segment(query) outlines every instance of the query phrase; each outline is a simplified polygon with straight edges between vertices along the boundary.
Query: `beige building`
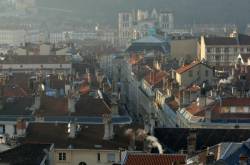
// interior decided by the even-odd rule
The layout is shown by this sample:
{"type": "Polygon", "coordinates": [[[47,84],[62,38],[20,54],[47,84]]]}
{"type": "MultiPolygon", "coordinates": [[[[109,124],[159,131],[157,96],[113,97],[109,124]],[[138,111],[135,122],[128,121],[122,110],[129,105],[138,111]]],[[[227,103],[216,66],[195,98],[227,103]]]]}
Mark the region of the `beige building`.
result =
{"type": "Polygon", "coordinates": [[[207,81],[208,84],[211,85],[213,84],[214,75],[213,74],[213,69],[209,67],[204,63],[197,61],[195,61],[188,65],[185,65],[179,68],[175,71],[176,73],[175,77],[177,82],[181,88],[185,88],[193,84],[202,84],[202,82],[207,81]]]}
{"type": "Polygon", "coordinates": [[[239,54],[249,54],[250,52],[250,36],[239,34],[234,36],[228,37],[207,37],[201,36],[200,44],[200,48],[199,59],[202,60],[206,60],[210,65],[217,66],[227,66],[234,65],[235,60],[239,54]]]}
{"type": "Polygon", "coordinates": [[[182,63],[186,61],[190,61],[190,62],[196,59],[197,58],[198,50],[198,43],[197,39],[193,38],[188,38],[190,39],[175,39],[170,41],[170,52],[171,58],[176,59],[180,62],[178,63],[182,63]]]}
{"type": "Polygon", "coordinates": [[[28,133],[24,141],[28,143],[35,141],[41,143],[54,143],[54,149],[50,153],[50,164],[57,165],[72,165],[70,164],[79,165],[111,165],[114,163],[120,163],[122,159],[121,153],[128,149],[130,145],[130,140],[125,134],[125,132],[129,127],[121,125],[117,126],[102,124],[77,124],[72,123],[66,124],[59,124],[37,123],[33,123],[29,125],[27,132],[28,133]]]}
{"type": "Polygon", "coordinates": [[[117,150],[103,150],[96,148],[98,149],[54,149],[52,156],[53,157],[52,161],[54,165],[72,165],[70,164],[79,165],[111,165],[116,162],[120,162],[121,160],[121,151],[117,150]]]}

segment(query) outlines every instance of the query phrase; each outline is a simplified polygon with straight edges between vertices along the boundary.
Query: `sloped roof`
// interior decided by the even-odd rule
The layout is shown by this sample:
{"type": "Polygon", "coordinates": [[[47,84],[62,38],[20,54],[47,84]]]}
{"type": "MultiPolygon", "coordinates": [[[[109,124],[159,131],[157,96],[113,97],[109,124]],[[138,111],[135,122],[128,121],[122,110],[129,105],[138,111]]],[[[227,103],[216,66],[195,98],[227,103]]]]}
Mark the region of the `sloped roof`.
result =
{"type": "Polygon", "coordinates": [[[148,51],[152,51],[152,50],[156,51],[156,50],[161,52],[166,53],[169,51],[169,46],[167,42],[156,37],[152,36],[147,36],[132,42],[130,46],[128,47],[126,51],[129,52],[135,52],[148,51]]]}
{"type": "Polygon", "coordinates": [[[165,43],[165,41],[161,39],[154,36],[147,36],[145,37],[144,37],[140,39],[133,42],[134,43],[151,43],[160,44],[165,43]]]}
{"type": "Polygon", "coordinates": [[[167,76],[167,73],[163,71],[154,71],[151,73],[147,74],[146,78],[145,76],[145,81],[147,81],[150,85],[154,86],[156,85],[163,80],[163,78],[167,76]]]}
{"type": "Polygon", "coordinates": [[[186,155],[180,154],[128,154],[126,161],[124,165],[151,165],[155,164],[160,165],[172,165],[175,163],[185,164],[186,160],[186,155]]]}
{"type": "Polygon", "coordinates": [[[190,133],[191,132],[195,132],[197,136],[196,141],[196,151],[201,150],[207,148],[208,146],[212,146],[222,142],[239,142],[246,141],[250,136],[250,131],[246,129],[200,129],[178,128],[156,128],[154,132],[154,135],[158,138],[159,142],[165,146],[169,151],[179,151],[184,149],[185,151],[187,148],[187,138],[190,133]]]}
{"type": "Polygon", "coordinates": [[[250,45],[250,36],[242,34],[239,34],[238,36],[239,44],[242,45],[250,45]]]}
{"type": "MultiPolygon", "coordinates": [[[[112,149],[127,148],[129,145],[129,137],[125,136],[125,132],[130,126],[125,125],[123,126],[114,126],[114,131],[115,137],[111,140],[103,140],[104,132],[104,125],[100,124],[92,125],[80,125],[80,129],[77,133],[75,138],[69,138],[69,133],[67,132],[68,128],[67,124],[62,124],[34,123],[30,123],[27,130],[27,135],[23,141],[25,143],[53,143],[55,146],[55,148],[68,148],[70,144],[74,149],[101,149],[99,150],[108,149],[112,149]]],[[[142,146],[137,146],[140,147],[142,146]]]]}
{"type": "Polygon", "coordinates": [[[197,61],[195,61],[190,64],[179,67],[181,68],[176,69],[176,72],[180,74],[184,73],[185,72],[198,65],[199,64],[201,64],[201,62],[197,61]]]}
{"type": "Polygon", "coordinates": [[[44,152],[45,148],[48,152],[49,151],[51,144],[25,144],[21,145],[12,149],[0,153],[0,161],[1,163],[14,164],[23,164],[28,165],[37,164],[41,164],[41,163],[43,159],[46,155],[46,152],[44,152]]]}
{"type": "Polygon", "coordinates": [[[207,37],[203,38],[205,39],[205,44],[208,45],[236,45],[238,44],[237,39],[232,37],[233,38],[229,37],[207,37]]]}

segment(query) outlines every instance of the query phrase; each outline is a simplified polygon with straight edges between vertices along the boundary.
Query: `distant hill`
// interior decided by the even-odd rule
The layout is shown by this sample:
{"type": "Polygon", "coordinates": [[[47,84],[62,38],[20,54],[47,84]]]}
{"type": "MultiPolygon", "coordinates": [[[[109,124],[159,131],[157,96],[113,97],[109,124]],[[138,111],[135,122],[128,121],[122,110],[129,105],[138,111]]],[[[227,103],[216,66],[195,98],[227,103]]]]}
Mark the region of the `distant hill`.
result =
{"type": "Polygon", "coordinates": [[[82,18],[83,19],[92,19],[98,21],[103,21],[113,23],[115,24],[117,21],[117,13],[120,11],[125,11],[138,8],[167,8],[175,13],[175,19],[177,24],[180,25],[195,23],[235,23],[240,25],[244,27],[246,23],[250,23],[250,9],[249,11],[250,4],[250,0],[38,0],[37,5],[42,6],[72,10],[74,15],[82,18]]]}

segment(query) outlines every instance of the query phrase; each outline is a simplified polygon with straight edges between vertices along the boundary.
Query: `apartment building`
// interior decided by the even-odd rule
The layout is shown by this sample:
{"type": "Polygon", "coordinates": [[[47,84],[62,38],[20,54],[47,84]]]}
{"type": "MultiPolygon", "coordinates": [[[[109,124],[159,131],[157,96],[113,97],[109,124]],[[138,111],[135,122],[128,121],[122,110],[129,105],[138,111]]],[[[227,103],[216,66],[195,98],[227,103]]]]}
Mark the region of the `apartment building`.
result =
{"type": "Polygon", "coordinates": [[[209,65],[216,66],[227,66],[234,65],[236,59],[239,54],[249,54],[250,52],[250,36],[245,35],[241,34],[236,34],[235,36],[229,37],[207,37],[201,36],[200,45],[200,50],[199,59],[202,60],[206,60],[209,65]]]}

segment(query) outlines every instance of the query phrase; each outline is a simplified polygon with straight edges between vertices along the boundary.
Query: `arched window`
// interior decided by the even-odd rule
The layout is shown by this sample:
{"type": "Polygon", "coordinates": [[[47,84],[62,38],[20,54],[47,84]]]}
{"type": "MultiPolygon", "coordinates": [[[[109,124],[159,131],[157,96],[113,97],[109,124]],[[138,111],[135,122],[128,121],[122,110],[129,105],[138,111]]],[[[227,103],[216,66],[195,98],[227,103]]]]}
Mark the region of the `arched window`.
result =
{"type": "Polygon", "coordinates": [[[88,165],[84,162],[80,162],[79,165],[88,165]]]}

